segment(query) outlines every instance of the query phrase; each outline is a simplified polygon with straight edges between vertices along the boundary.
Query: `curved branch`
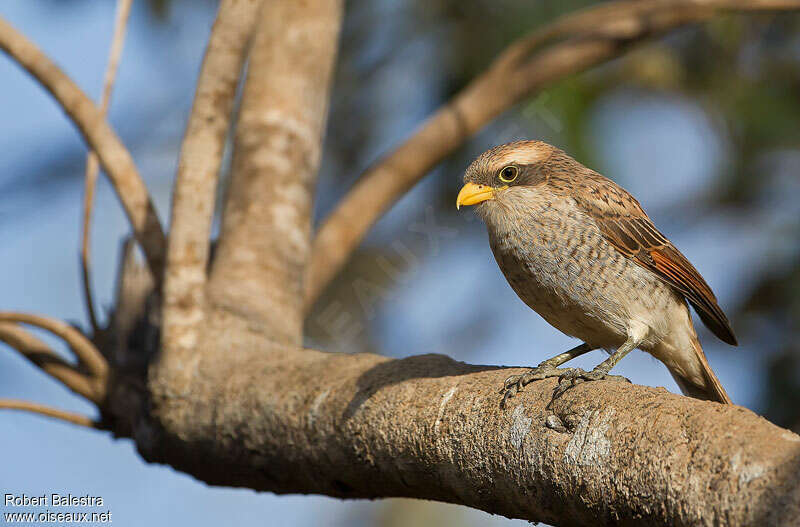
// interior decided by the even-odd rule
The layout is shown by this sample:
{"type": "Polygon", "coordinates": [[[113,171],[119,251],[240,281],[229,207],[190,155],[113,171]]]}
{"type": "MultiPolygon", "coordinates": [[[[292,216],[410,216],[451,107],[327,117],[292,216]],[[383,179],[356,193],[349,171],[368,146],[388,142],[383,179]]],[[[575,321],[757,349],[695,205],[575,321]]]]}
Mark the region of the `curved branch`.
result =
{"type": "Polygon", "coordinates": [[[37,80],[52,95],[79,130],[90,148],[95,151],[122,204],[137,240],[141,246],[157,284],[161,283],[164,264],[166,242],[162,228],[147,190],[128,151],[102,116],[99,110],[70,78],[55,65],[42,51],[0,17],[0,48],[4,51],[37,80]]]}
{"type": "Polygon", "coordinates": [[[0,322],[0,341],[6,344],[17,351],[37,367],[66,386],[74,392],[95,403],[101,403],[104,393],[104,388],[84,374],[79,372],[70,364],[65,361],[43,342],[16,324],[0,322]]]}
{"type": "Polygon", "coordinates": [[[438,163],[494,118],[545,85],[620,55],[631,45],[683,25],[708,19],[721,10],[768,10],[800,8],[799,0],[624,0],[600,5],[569,15],[513,44],[496,59],[492,65],[426,121],[411,137],[367,171],[323,223],[314,241],[306,282],[304,305],[307,313],[321,292],[338,272],[369,229],[390,206],[403,195],[438,163]],[[544,44],[557,39],[562,40],[538,50],[544,44]]]}
{"type": "Polygon", "coordinates": [[[94,429],[104,429],[99,423],[87,417],[74,413],[53,408],[43,405],[26,401],[10,399],[0,399],[0,409],[10,409],[30,412],[65,421],[74,424],[94,429]]]}
{"type": "MultiPolygon", "coordinates": [[[[83,215],[81,237],[81,263],[84,298],[87,312],[94,335],[98,334],[100,329],[96,316],[90,277],[90,252],[91,220],[97,176],[99,168],[97,157],[93,150],[87,154],[85,174],[85,189],[83,207],[83,215]]],[[[105,119],[123,47],[132,0],[118,0],[117,4],[113,36],[107,65],[105,73],[99,113],[105,119]]]]}
{"type": "Polygon", "coordinates": [[[39,315],[10,312],[0,312],[0,322],[10,322],[26,324],[46,330],[63,339],[73,351],[81,364],[85,365],[91,374],[97,379],[105,380],[108,375],[108,363],[101,353],[97,350],[92,342],[77,329],[61,321],[39,315]]]}
{"type": "Polygon", "coordinates": [[[611,380],[579,384],[552,402],[556,379],[532,383],[500,410],[497,390],[508,375],[522,370],[467,365],[436,354],[393,360],[370,354],[345,355],[248,344],[233,349],[225,344],[205,351],[189,384],[155,426],[142,419],[143,433],[134,433],[139,449],[148,460],[168,463],[211,484],[241,486],[279,493],[314,493],[346,498],[412,497],[457,503],[505,516],[560,525],[788,525],[800,517],[800,436],[775,426],[744,408],[696,400],[657,389],[611,380]]]}
{"type": "Polygon", "coordinates": [[[173,197],[164,291],[164,338],[172,342],[183,342],[185,346],[192,347],[197,339],[197,330],[204,316],[205,285],[218,174],[221,166],[238,83],[261,3],[236,0],[222,0],[210,38],[199,78],[194,102],[182,147],[173,197]]]}

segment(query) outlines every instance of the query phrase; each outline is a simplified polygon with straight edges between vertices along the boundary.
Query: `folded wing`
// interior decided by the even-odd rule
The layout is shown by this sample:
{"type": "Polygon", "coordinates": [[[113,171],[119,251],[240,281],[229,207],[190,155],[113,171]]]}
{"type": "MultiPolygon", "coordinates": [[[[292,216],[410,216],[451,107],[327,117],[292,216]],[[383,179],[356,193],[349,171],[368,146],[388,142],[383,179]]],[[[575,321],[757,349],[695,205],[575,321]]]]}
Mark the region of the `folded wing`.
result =
{"type": "Polygon", "coordinates": [[[650,271],[681,293],[695,309],[703,322],[715,335],[728,344],[738,345],[730,323],[720,307],[714,294],[704,279],[683,254],[657,229],[636,200],[626,191],[608,179],[596,173],[584,181],[585,187],[575,198],[581,208],[592,217],[607,240],[623,254],[650,271]]]}

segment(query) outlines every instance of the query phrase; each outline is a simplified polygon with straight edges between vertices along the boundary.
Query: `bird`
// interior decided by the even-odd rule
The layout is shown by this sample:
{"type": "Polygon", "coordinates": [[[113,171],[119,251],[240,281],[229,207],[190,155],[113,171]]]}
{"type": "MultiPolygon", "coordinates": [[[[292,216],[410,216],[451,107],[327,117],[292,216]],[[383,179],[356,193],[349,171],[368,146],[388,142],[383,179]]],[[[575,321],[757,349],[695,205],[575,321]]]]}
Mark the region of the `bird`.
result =
{"type": "Polygon", "coordinates": [[[737,345],[736,337],[711,288],[687,258],[657,229],[638,201],[618,184],[575,160],[562,150],[543,141],[527,140],[501,144],[482,153],[466,169],[455,206],[473,206],[486,225],[491,249],[499,268],[518,297],[558,331],[580,340],[582,344],[546,360],[523,374],[508,377],[499,392],[505,393],[501,405],[533,381],[555,376],[560,379],[553,396],[559,395],[576,384],[608,378],[613,367],[631,351],[638,348],[652,355],[666,366],[685,396],[732,405],[731,399],[712,370],[699,341],[688,306],[692,306],[708,329],[726,344],[737,345]],[[605,349],[610,356],[590,371],[559,366],[594,349],[605,349]]]}

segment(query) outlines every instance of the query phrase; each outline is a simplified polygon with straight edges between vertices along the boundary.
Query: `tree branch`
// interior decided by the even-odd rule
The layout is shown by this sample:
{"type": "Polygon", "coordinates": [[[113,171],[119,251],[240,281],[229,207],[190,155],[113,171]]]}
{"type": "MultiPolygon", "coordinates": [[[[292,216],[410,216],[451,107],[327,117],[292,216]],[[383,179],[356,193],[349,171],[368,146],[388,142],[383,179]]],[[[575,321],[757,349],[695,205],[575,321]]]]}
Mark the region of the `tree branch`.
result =
{"type": "MultiPolygon", "coordinates": [[[[85,175],[85,189],[83,207],[83,215],[81,239],[81,262],[84,299],[93,334],[98,334],[100,330],[96,315],[91,285],[90,260],[90,253],[91,219],[94,202],[94,196],[99,166],[97,157],[94,151],[90,151],[87,155],[85,175]]],[[[113,35],[109,53],[108,61],[105,73],[100,105],[100,114],[105,120],[123,47],[128,19],[132,0],[118,0],[117,4],[113,35]]]]}
{"type": "Polygon", "coordinates": [[[108,364],[106,360],[90,340],[74,327],[60,321],[39,315],[10,312],[0,312],[0,322],[9,322],[26,324],[46,330],[63,339],[73,351],[81,364],[85,366],[94,378],[105,381],[108,376],[108,364]]]}
{"type": "Polygon", "coordinates": [[[17,351],[37,367],[63,384],[72,391],[95,403],[101,403],[105,388],[77,370],[70,364],[65,361],[43,342],[14,323],[0,322],[0,341],[17,351]]]}
{"type": "Polygon", "coordinates": [[[172,411],[188,417],[180,429],[169,432],[155,424],[137,432],[139,450],[150,461],[168,463],[211,484],[246,487],[279,493],[314,493],[346,498],[413,497],[461,504],[510,517],[562,525],[785,525],[800,516],[800,437],[775,426],[744,408],[694,400],[657,389],[610,380],[579,384],[551,403],[555,379],[532,383],[501,411],[497,391],[508,375],[522,371],[466,365],[442,356],[430,355],[393,360],[369,354],[347,355],[253,345],[240,348],[220,347],[203,355],[192,381],[172,411]]]}
{"type": "Polygon", "coordinates": [[[196,344],[205,309],[205,289],[211,230],[218,174],[221,165],[238,83],[261,3],[260,1],[222,0],[209,41],[199,78],[194,102],[183,144],[173,196],[171,227],[169,236],[164,295],[163,328],[165,340],[172,346],[191,350],[196,344]]]}
{"type": "Polygon", "coordinates": [[[4,51],[37,80],[56,100],[81,133],[90,148],[95,151],[122,204],[137,240],[142,248],[149,266],[159,285],[162,278],[166,242],[163,231],[146,188],[128,151],[102,116],[99,110],[70,78],[59,69],[42,51],[0,17],[0,48],[4,51]]]}
{"type": "Polygon", "coordinates": [[[10,399],[0,399],[0,409],[8,409],[26,411],[65,421],[74,424],[94,429],[104,429],[101,425],[87,417],[77,414],[26,401],[10,399]]]}
{"type": "Polygon", "coordinates": [[[409,190],[432,168],[494,118],[545,85],[620,55],[631,45],[686,24],[705,20],[722,10],[768,10],[800,8],[800,1],[794,0],[627,0],[603,4],[569,15],[513,44],[497,58],[483,74],[477,77],[451,100],[428,119],[410,138],[368,170],[323,223],[314,241],[306,282],[304,308],[307,312],[321,292],[339,271],[369,229],[392,204],[409,190]],[[539,46],[559,38],[563,39],[538,51],[539,46]]]}
{"type": "Polygon", "coordinates": [[[309,3],[282,0],[264,3],[249,63],[236,136],[231,181],[226,199],[221,232],[209,283],[209,299],[216,307],[239,314],[250,321],[252,327],[272,336],[276,342],[299,345],[302,337],[302,281],[310,244],[310,223],[313,195],[327,112],[329,86],[335,58],[342,11],[342,0],[325,0],[309,3]]]}

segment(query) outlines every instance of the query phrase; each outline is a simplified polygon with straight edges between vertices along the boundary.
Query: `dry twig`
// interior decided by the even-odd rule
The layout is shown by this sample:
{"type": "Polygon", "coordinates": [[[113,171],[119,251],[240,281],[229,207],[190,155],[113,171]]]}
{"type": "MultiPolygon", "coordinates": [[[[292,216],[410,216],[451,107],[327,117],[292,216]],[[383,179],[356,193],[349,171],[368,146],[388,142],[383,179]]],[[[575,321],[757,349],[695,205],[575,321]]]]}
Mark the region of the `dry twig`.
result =
{"type": "Polygon", "coordinates": [[[94,429],[101,429],[100,424],[87,417],[67,411],[57,409],[40,404],[25,401],[10,399],[0,399],[0,409],[8,409],[24,411],[38,414],[68,422],[74,424],[94,429]]]}
{"type": "MultiPolygon", "coordinates": [[[[90,261],[90,251],[91,219],[94,202],[94,196],[99,166],[97,157],[93,150],[87,154],[85,177],[85,187],[81,239],[81,262],[84,297],[87,313],[95,336],[99,331],[91,286],[90,261]]],[[[111,94],[123,47],[126,29],[132,0],[118,0],[117,4],[113,37],[104,79],[100,105],[100,115],[105,118],[109,107],[111,94]]]]}
{"type": "Polygon", "coordinates": [[[106,360],[90,340],[77,329],[61,321],[39,315],[10,312],[0,312],[0,322],[9,322],[26,324],[46,330],[63,339],[73,351],[81,364],[85,365],[88,370],[95,378],[105,380],[108,374],[108,365],[106,360]]]}
{"type": "Polygon", "coordinates": [[[156,283],[160,284],[163,273],[166,243],[165,236],[148,192],[128,151],[102,116],[99,110],[71,79],[63,72],[36,46],[4,20],[0,18],[0,48],[4,51],[37,80],[53,96],[80,131],[90,148],[95,151],[122,204],[137,240],[142,248],[151,271],[156,278],[156,283]]]}
{"type": "Polygon", "coordinates": [[[96,403],[100,402],[104,394],[104,386],[99,386],[97,382],[80,372],[72,365],[65,361],[46,344],[36,337],[14,323],[0,322],[0,340],[17,351],[37,367],[66,386],[74,392],[96,403]]]}

